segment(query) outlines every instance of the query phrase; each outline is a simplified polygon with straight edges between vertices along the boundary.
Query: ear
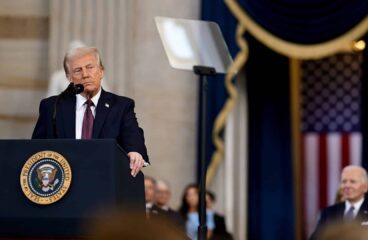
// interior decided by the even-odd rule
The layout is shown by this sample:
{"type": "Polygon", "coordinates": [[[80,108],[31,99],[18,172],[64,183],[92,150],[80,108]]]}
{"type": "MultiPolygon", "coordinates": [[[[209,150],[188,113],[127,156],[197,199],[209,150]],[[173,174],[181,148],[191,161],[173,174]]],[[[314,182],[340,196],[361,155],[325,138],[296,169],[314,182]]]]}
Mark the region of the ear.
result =
{"type": "Polygon", "coordinates": [[[68,74],[66,74],[66,77],[69,82],[72,82],[71,76],[68,74]]]}
{"type": "Polygon", "coordinates": [[[366,182],[364,185],[364,192],[367,192],[368,190],[368,184],[366,182]]]}

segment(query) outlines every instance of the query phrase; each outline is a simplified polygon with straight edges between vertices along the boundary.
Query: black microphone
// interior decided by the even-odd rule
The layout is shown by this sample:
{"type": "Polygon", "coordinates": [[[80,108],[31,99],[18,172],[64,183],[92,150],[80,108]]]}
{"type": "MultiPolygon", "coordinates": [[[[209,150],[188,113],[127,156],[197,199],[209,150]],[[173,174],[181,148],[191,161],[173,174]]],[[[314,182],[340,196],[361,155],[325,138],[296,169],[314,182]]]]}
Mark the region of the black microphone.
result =
{"type": "Polygon", "coordinates": [[[62,97],[71,96],[75,96],[75,95],[83,92],[84,90],[84,86],[81,84],[75,84],[71,82],[65,90],[58,95],[55,101],[54,106],[53,112],[52,119],[53,126],[54,138],[58,138],[56,123],[57,106],[59,102],[62,97]]]}
{"type": "Polygon", "coordinates": [[[75,84],[71,82],[68,86],[60,95],[63,96],[73,96],[80,93],[84,91],[84,86],[81,84],[76,84],[75,86],[75,84]]]}

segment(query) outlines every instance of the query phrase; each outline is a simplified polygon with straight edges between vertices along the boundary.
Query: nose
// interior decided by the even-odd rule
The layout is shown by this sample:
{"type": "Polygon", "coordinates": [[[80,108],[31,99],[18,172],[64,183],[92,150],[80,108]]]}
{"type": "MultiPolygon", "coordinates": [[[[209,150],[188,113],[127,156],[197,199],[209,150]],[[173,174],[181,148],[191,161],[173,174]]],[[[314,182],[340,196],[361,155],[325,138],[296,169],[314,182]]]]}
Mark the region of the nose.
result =
{"type": "Polygon", "coordinates": [[[86,68],[82,68],[82,76],[83,78],[88,76],[88,72],[86,68]]]}

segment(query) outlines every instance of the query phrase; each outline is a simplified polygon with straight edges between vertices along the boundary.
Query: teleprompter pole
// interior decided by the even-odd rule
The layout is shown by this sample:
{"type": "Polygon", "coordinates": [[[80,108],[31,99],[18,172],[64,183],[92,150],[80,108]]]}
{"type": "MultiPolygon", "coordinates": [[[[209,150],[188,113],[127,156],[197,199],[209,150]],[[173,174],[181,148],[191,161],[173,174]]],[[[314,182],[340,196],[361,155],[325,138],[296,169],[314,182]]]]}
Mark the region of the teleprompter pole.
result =
{"type": "Polygon", "coordinates": [[[200,240],[206,240],[207,238],[206,210],[206,203],[205,199],[206,193],[206,158],[207,148],[206,144],[207,112],[207,107],[208,85],[207,76],[216,74],[216,70],[212,67],[200,66],[194,66],[193,70],[195,74],[199,75],[202,88],[202,93],[201,104],[202,108],[201,115],[201,154],[200,165],[199,188],[198,186],[199,192],[199,215],[198,238],[200,240]]]}

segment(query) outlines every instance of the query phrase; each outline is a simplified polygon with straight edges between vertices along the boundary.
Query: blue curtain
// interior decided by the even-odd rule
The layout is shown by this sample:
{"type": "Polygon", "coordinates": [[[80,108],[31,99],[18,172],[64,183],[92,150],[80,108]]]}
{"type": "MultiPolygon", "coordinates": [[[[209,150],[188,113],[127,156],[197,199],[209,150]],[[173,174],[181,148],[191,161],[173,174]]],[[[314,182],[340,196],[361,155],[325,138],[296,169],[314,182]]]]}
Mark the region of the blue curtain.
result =
{"type": "MultiPolygon", "coordinates": [[[[225,4],[223,0],[202,0],[201,15],[202,20],[217,22],[220,28],[229,50],[233,58],[239,50],[239,49],[235,41],[235,30],[237,23],[237,21],[225,4]]],[[[228,97],[224,85],[224,75],[220,74],[217,76],[208,78],[208,96],[207,100],[208,104],[207,125],[207,146],[206,161],[207,167],[210,162],[214,148],[212,141],[212,132],[214,120],[222,108],[227,97],[228,97]]],[[[197,158],[199,163],[201,153],[200,145],[201,133],[201,127],[199,123],[198,128],[198,145],[197,158]]],[[[200,102],[198,123],[201,122],[200,112],[202,111],[200,102]]],[[[199,82],[199,95],[202,96],[202,87],[199,82]]],[[[199,172],[199,165],[198,163],[198,170],[199,172]]]]}
{"type": "Polygon", "coordinates": [[[248,166],[248,223],[248,239],[260,240],[267,239],[294,239],[294,215],[291,137],[289,74],[289,59],[274,52],[252,38],[248,36],[250,51],[249,59],[245,67],[246,75],[249,114],[248,125],[249,129],[248,142],[249,161],[248,166]]]}
{"type": "MultiPolygon", "coordinates": [[[[248,99],[250,107],[249,112],[249,143],[249,204],[248,208],[249,214],[248,239],[294,239],[292,180],[290,138],[290,125],[288,75],[288,60],[274,53],[252,39],[250,47],[250,57],[247,65],[248,99]]],[[[237,22],[230,13],[227,7],[222,0],[202,0],[202,19],[217,22],[220,27],[233,58],[238,50],[235,40],[235,30],[237,22]]],[[[209,79],[208,100],[207,143],[208,148],[207,155],[207,163],[210,163],[210,158],[214,150],[212,143],[212,131],[214,119],[222,108],[227,96],[224,86],[224,76],[220,75],[209,79]]],[[[200,148],[198,148],[198,161],[200,154],[200,148]]]]}
{"type": "MultiPolygon", "coordinates": [[[[290,137],[290,124],[288,78],[287,59],[278,55],[257,43],[251,45],[250,58],[247,64],[247,77],[249,92],[250,115],[249,154],[249,217],[249,239],[293,239],[293,206],[290,137]]],[[[235,43],[235,32],[236,22],[222,1],[202,0],[202,19],[218,22],[232,55],[234,57],[238,49],[235,43]]],[[[208,100],[207,145],[208,143],[207,164],[214,149],[211,140],[211,136],[214,120],[223,105],[227,95],[224,89],[224,76],[209,78],[208,100]]]]}
{"type": "Polygon", "coordinates": [[[366,17],[368,13],[368,0],[282,0],[278,1],[272,0],[238,0],[245,11],[260,25],[275,35],[289,41],[301,43],[318,43],[335,38],[348,31],[366,17]]]}
{"type": "MultiPolygon", "coordinates": [[[[363,140],[362,141],[362,164],[365,169],[368,170],[368,47],[366,47],[363,53],[362,75],[361,82],[362,82],[361,95],[361,123],[363,140]]],[[[367,33],[363,39],[367,44],[368,42],[368,35],[367,33]]]]}

